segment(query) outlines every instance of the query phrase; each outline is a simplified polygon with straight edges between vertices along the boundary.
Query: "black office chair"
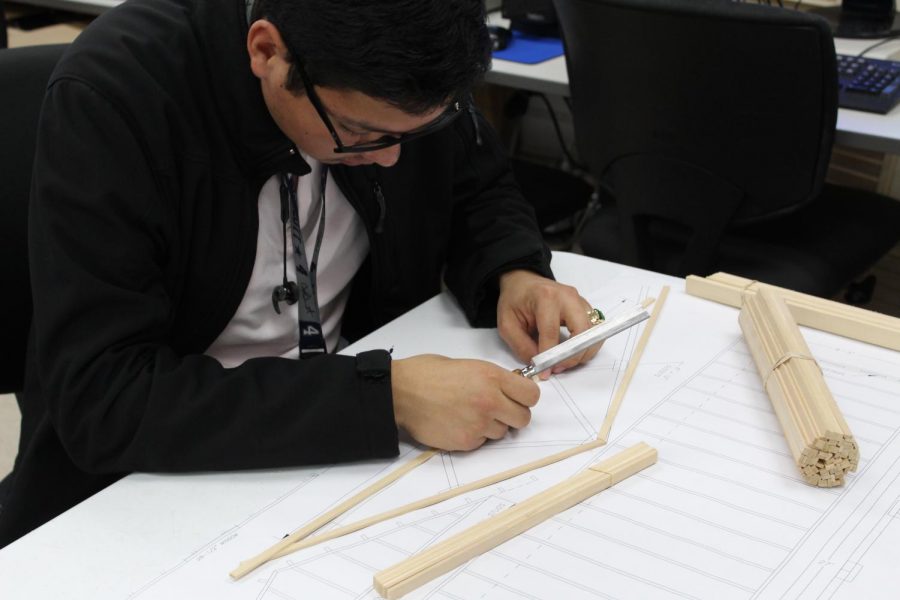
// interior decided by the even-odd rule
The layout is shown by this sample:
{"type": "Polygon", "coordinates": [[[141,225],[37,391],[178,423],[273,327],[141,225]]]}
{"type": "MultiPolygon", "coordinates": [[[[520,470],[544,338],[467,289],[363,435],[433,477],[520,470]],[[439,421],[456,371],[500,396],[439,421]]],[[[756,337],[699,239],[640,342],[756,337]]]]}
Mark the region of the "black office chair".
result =
{"type": "Polygon", "coordinates": [[[796,11],[718,0],[555,0],[563,31],[579,152],[606,193],[606,203],[585,225],[580,240],[585,254],[680,276],[724,271],[821,296],[832,297],[900,241],[900,202],[872,193],[824,184],[834,133],[837,110],[835,51],[828,26],[819,18],[796,11]]]}
{"type": "Polygon", "coordinates": [[[8,26],[4,5],[2,1],[0,1],[0,49],[4,49],[8,47],[8,39],[7,24],[8,26]]]}
{"type": "Polygon", "coordinates": [[[49,45],[0,50],[0,156],[0,210],[4,216],[0,220],[0,237],[3,241],[4,250],[0,259],[0,281],[3,285],[3,292],[0,296],[0,320],[2,327],[0,338],[0,393],[20,392],[23,384],[26,341],[31,319],[32,307],[27,256],[27,214],[38,117],[49,77],[66,45],[49,45]]]}
{"type": "MultiPolygon", "coordinates": [[[[27,253],[27,217],[38,116],[51,72],[67,45],[46,45],[0,50],[0,154],[0,210],[4,216],[0,220],[0,237],[3,241],[4,251],[0,259],[0,280],[3,284],[3,292],[0,297],[0,393],[18,393],[23,389],[27,338],[31,320],[32,304],[27,253]]],[[[5,501],[10,478],[0,479],[0,510],[5,501]]]]}

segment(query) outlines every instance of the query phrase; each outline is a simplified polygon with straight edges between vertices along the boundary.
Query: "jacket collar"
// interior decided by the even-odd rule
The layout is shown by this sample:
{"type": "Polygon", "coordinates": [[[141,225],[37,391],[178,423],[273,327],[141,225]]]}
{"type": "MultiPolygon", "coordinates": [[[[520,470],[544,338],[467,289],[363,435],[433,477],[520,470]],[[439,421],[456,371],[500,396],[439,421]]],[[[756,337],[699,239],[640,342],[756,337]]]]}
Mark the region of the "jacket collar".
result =
{"type": "Polygon", "coordinates": [[[246,49],[246,39],[248,31],[246,0],[193,0],[194,7],[192,21],[208,66],[209,84],[214,91],[216,106],[238,158],[252,176],[267,177],[275,172],[284,171],[304,175],[310,172],[310,167],[302,158],[293,144],[276,125],[265,104],[258,79],[252,74],[246,49]]]}

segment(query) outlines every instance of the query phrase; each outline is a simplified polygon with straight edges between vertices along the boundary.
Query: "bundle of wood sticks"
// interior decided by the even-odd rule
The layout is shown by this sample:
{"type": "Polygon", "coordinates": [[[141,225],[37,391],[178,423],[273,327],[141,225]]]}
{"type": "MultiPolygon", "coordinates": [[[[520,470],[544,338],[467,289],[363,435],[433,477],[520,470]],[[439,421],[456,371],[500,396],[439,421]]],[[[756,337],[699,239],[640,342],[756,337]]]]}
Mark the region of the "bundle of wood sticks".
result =
{"type": "Polygon", "coordinates": [[[545,520],[614,485],[656,462],[657,450],[641,442],[584,471],[497,514],[485,521],[477,524],[375,575],[373,586],[382,597],[392,600],[402,596],[475,557],[537,525],[545,520]]]}
{"type": "Polygon", "coordinates": [[[785,435],[792,454],[806,483],[821,487],[831,487],[841,485],[847,472],[856,470],[859,462],[859,449],[842,414],[825,382],[824,378],[783,298],[775,289],[762,287],[754,294],[747,294],[740,312],[739,322],[759,373],[785,435]]]}

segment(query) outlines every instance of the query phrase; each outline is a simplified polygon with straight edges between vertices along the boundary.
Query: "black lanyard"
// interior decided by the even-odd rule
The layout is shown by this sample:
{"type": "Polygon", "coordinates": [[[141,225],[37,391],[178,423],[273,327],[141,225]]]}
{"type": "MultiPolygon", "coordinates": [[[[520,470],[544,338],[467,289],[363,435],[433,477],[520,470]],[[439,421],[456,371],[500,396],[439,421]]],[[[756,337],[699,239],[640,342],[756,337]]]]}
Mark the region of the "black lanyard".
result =
{"type": "Polygon", "coordinates": [[[317,235],[311,260],[308,264],[299,218],[299,205],[297,195],[298,178],[294,175],[282,173],[280,190],[283,203],[287,203],[289,208],[294,258],[298,290],[299,355],[301,359],[313,357],[327,352],[318,305],[316,276],[319,253],[324,234],[326,208],[325,197],[328,169],[326,165],[321,166],[319,200],[320,208],[317,235]]]}

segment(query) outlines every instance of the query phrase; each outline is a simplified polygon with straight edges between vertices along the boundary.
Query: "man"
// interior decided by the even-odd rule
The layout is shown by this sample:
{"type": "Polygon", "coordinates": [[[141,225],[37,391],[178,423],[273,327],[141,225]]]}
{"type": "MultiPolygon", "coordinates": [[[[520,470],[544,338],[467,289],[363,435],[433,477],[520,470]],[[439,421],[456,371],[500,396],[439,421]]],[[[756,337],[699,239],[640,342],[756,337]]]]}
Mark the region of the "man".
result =
{"type": "MultiPolygon", "coordinates": [[[[34,308],[20,447],[9,496],[0,515],[0,545],[4,545],[130,472],[263,468],[394,456],[398,450],[398,425],[426,446],[465,451],[527,424],[540,391],[534,383],[491,363],[427,355],[392,361],[387,350],[343,357],[334,351],[439,292],[442,277],[473,325],[494,326],[522,361],[558,341],[560,324],[577,333],[588,326],[587,304],[574,289],[552,282],[547,252],[492,132],[468,102],[471,89],[490,62],[481,0],[262,0],[250,9],[238,0],[132,0],[95,21],[69,49],[50,80],[39,133],[29,229],[34,308]]],[[[589,352],[561,368],[591,357],[589,352]]]]}

